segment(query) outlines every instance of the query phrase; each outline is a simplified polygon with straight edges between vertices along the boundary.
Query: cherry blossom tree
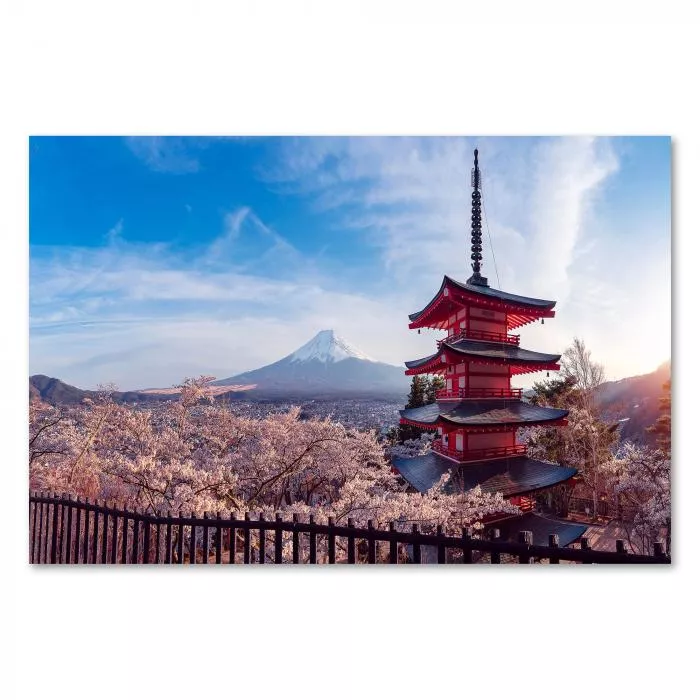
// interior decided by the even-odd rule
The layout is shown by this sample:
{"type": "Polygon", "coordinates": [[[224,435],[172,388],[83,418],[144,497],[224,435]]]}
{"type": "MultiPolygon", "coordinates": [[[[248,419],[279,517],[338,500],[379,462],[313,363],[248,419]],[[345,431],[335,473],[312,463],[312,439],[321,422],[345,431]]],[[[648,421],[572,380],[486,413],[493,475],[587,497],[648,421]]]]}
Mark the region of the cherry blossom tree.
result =
{"type": "MultiPolygon", "coordinates": [[[[402,479],[392,471],[386,453],[375,433],[349,429],[329,418],[301,420],[299,408],[257,419],[236,415],[235,409],[213,402],[208,389],[211,376],[184,380],[179,399],[147,410],[114,403],[108,390],[94,400],[64,411],[34,403],[30,415],[32,450],[30,454],[30,484],[33,489],[66,492],[92,499],[103,499],[148,512],[249,512],[272,519],[280,512],[285,519],[314,517],[318,521],[353,519],[362,526],[372,519],[377,527],[386,527],[391,522],[409,530],[415,522],[428,532],[440,525],[448,532],[477,531],[486,516],[520,512],[501,497],[476,490],[465,493],[445,493],[443,481],[426,494],[408,493],[402,479]]],[[[427,437],[400,449],[416,454],[426,449],[427,437]]]]}
{"type": "Polygon", "coordinates": [[[634,514],[631,523],[623,522],[627,532],[627,538],[631,548],[642,553],[653,553],[653,543],[664,537],[666,542],[666,551],[670,555],[671,547],[671,523],[670,458],[660,449],[653,450],[648,447],[625,442],[613,458],[606,463],[603,468],[614,484],[614,491],[619,497],[622,504],[632,509],[634,514]]]}
{"type": "MultiPolygon", "coordinates": [[[[540,426],[523,431],[523,437],[528,447],[528,454],[533,458],[576,467],[581,481],[593,498],[593,518],[597,517],[599,497],[608,489],[602,467],[611,456],[618,439],[617,424],[604,421],[595,399],[596,390],[604,380],[604,370],[602,365],[593,361],[591,353],[581,339],[575,337],[572,343],[565,351],[561,359],[562,376],[535,384],[532,402],[536,404],[568,409],[567,426],[562,428],[549,428],[540,426]]],[[[552,492],[565,514],[572,491],[566,487],[556,487],[552,492]]]]}

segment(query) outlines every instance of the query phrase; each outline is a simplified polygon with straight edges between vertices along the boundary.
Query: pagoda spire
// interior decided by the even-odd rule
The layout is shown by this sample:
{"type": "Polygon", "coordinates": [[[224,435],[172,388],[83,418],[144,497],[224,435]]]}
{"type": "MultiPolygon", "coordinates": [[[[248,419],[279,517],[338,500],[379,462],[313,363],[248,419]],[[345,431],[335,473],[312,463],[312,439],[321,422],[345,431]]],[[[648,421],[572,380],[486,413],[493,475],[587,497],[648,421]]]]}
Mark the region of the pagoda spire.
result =
{"type": "Polygon", "coordinates": [[[478,149],[474,149],[474,165],[471,182],[473,190],[472,195],[471,238],[471,265],[473,272],[472,276],[467,280],[468,284],[483,286],[488,286],[488,280],[481,275],[482,246],[481,215],[481,176],[478,161],[478,149]]]}

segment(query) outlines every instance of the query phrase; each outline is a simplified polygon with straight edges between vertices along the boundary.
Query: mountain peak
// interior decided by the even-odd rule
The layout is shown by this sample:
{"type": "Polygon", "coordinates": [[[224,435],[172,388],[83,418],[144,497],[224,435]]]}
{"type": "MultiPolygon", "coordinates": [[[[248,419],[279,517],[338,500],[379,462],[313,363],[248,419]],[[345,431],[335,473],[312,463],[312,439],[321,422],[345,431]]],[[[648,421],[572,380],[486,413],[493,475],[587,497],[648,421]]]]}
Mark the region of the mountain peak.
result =
{"type": "Polygon", "coordinates": [[[374,362],[375,360],[353,346],[339,335],[332,328],[318,332],[312,339],[289,356],[290,362],[303,362],[313,360],[317,360],[321,362],[337,362],[351,358],[374,362]]]}

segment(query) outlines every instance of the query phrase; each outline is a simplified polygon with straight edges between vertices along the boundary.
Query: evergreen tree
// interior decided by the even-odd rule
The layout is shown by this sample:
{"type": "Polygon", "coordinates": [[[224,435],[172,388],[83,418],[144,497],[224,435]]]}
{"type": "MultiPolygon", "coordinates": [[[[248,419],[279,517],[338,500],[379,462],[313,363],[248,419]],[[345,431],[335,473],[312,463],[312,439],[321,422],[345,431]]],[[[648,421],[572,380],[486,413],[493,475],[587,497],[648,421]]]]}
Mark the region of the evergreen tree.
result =
{"type": "MultiPolygon", "coordinates": [[[[415,375],[412,380],[407,403],[405,406],[406,409],[424,406],[435,402],[436,398],[436,392],[445,386],[444,379],[438,375],[433,376],[429,378],[422,375],[415,375]]],[[[418,427],[406,425],[399,425],[399,436],[401,441],[419,439],[424,431],[418,427]]]]}
{"type": "Polygon", "coordinates": [[[556,407],[565,407],[567,402],[575,388],[576,382],[575,378],[569,375],[564,376],[533,383],[533,394],[530,400],[532,404],[539,406],[556,407]]]}
{"type": "Polygon", "coordinates": [[[426,405],[426,396],[428,388],[428,380],[425,376],[419,375],[415,375],[412,380],[410,391],[408,395],[408,402],[405,406],[406,409],[415,408],[426,405]]]}
{"type": "Polygon", "coordinates": [[[426,404],[435,403],[437,391],[445,387],[445,379],[440,375],[433,375],[428,382],[427,385],[425,400],[426,404]]]}

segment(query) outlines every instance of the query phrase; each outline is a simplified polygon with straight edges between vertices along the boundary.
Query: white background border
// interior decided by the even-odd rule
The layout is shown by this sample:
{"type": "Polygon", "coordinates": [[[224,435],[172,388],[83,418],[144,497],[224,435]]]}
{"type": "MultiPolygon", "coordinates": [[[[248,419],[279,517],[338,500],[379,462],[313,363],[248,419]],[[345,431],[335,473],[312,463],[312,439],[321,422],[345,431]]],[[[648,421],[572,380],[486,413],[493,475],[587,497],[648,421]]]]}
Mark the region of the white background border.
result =
{"type": "Polygon", "coordinates": [[[203,698],[212,696],[301,697],[501,698],[686,697],[697,651],[698,465],[692,425],[696,413],[697,373],[693,366],[698,294],[698,113],[697,104],[698,26],[679,3],[543,2],[366,2],[151,3],[23,2],[1,12],[3,122],[0,135],[2,332],[7,386],[1,403],[5,500],[0,561],[12,567],[1,579],[13,585],[2,597],[13,618],[12,634],[3,626],[16,683],[11,698],[203,698]],[[403,569],[216,571],[42,569],[26,565],[26,468],[28,216],[28,136],[32,134],[338,134],[671,134],[674,138],[674,566],[662,570],[591,567],[483,567],[467,570],[403,569]]]}

